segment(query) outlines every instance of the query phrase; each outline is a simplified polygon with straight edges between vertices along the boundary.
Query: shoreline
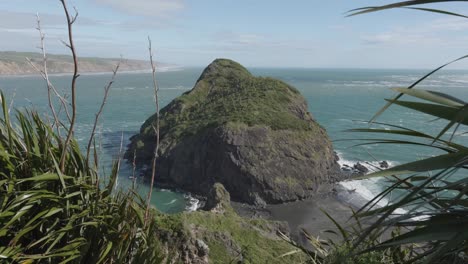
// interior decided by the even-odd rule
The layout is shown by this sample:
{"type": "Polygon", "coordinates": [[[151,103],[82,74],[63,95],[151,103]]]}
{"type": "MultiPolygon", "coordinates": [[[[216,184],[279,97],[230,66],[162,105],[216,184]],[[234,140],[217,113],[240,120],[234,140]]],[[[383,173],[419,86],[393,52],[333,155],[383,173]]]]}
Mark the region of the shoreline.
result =
{"type": "MultiPolygon", "coordinates": [[[[40,73],[20,73],[16,74],[0,74],[0,78],[24,78],[41,77],[40,73]]],[[[117,74],[130,74],[151,73],[151,69],[143,69],[141,70],[123,70],[118,72],[117,74]]],[[[183,70],[183,67],[173,66],[170,66],[166,67],[162,67],[156,70],[159,72],[172,72],[179,71],[183,70]]],[[[110,71],[97,71],[95,72],[85,72],[79,73],[80,75],[85,76],[102,75],[111,74],[114,72],[110,71]]],[[[64,72],[60,73],[49,73],[48,75],[51,77],[58,77],[71,75],[74,73],[70,72],[64,72]]]]}
{"type": "Polygon", "coordinates": [[[290,236],[293,240],[306,247],[310,246],[303,232],[304,231],[316,237],[336,239],[342,239],[324,231],[337,229],[334,224],[322,210],[326,211],[331,216],[341,225],[345,226],[351,223],[353,210],[358,208],[357,204],[350,203],[353,193],[342,187],[337,182],[332,188],[330,192],[326,193],[320,193],[313,197],[303,200],[280,204],[268,205],[263,208],[258,208],[250,205],[234,202],[230,202],[234,209],[239,215],[246,218],[255,219],[257,218],[288,223],[290,236]]]}

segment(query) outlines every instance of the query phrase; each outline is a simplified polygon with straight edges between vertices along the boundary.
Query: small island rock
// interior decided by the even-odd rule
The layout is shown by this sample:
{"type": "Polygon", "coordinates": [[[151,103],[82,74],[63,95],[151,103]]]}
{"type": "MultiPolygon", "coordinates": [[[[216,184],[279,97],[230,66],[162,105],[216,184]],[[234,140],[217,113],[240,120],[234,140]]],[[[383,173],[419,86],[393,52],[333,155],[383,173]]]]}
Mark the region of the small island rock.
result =
{"type": "MultiPolygon", "coordinates": [[[[286,202],[311,197],[321,185],[331,183],[341,179],[336,156],[326,132],[312,117],[308,110],[306,101],[297,89],[281,81],[272,78],[256,77],[238,63],[227,59],[217,59],[204,70],[193,89],[175,99],[161,110],[160,119],[161,120],[159,157],[157,163],[157,183],[206,196],[214,183],[218,182],[224,185],[232,200],[254,204],[269,204],[286,202]]],[[[155,144],[155,133],[153,127],[157,115],[153,115],[142,126],[138,135],[133,136],[125,157],[131,160],[135,152],[138,164],[150,164],[155,144]]]]}

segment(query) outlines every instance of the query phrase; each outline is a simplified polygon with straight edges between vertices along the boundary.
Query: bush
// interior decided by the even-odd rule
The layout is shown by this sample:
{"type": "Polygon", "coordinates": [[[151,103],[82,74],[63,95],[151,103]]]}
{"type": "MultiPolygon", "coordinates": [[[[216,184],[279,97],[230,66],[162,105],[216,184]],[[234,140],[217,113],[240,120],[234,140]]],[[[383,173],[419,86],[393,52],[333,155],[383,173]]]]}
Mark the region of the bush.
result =
{"type": "Polygon", "coordinates": [[[60,138],[50,124],[43,121],[37,112],[31,111],[16,113],[17,126],[11,122],[5,97],[1,95],[3,114],[0,122],[0,258],[9,262],[17,262],[39,260],[50,262],[101,263],[111,260],[125,263],[140,260],[136,263],[154,263],[158,258],[158,244],[154,221],[145,226],[144,220],[145,204],[134,192],[125,193],[121,191],[113,194],[120,160],[115,162],[107,186],[101,186],[98,175],[88,167],[76,141],[72,139],[70,148],[63,149],[60,138]],[[65,171],[58,169],[58,161],[62,154],[66,150],[65,171]]]}

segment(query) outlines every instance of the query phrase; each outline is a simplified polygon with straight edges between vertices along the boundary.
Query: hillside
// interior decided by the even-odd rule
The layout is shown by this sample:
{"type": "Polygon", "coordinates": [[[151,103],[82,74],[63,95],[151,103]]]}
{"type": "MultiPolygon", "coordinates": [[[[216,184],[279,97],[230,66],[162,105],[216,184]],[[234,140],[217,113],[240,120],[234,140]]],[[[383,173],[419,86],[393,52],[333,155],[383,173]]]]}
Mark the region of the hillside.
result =
{"type": "MultiPolygon", "coordinates": [[[[37,74],[37,72],[29,63],[26,58],[29,58],[31,61],[40,65],[42,64],[42,54],[31,52],[24,52],[2,51],[0,54],[0,75],[22,75],[37,74]]],[[[115,58],[80,57],[79,59],[80,73],[110,72],[116,65],[120,59],[115,58]]],[[[72,57],[68,55],[60,55],[48,54],[48,71],[50,74],[67,73],[71,73],[73,69],[72,57]]],[[[142,60],[124,60],[124,63],[121,64],[120,71],[135,71],[148,70],[150,69],[149,62],[142,60]]],[[[159,66],[164,67],[169,65],[158,64],[159,66]]]]}

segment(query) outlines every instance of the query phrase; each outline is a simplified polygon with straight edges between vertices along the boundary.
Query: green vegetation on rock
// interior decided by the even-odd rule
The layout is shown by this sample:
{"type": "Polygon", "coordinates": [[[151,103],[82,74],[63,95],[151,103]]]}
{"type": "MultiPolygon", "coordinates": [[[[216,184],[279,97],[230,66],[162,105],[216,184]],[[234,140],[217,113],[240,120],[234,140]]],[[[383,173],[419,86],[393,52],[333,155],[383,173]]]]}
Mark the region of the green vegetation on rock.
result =
{"type": "Polygon", "coordinates": [[[281,258],[280,256],[296,249],[275,234],[277,227],[274,222],[259,219],[253,220],[246,219],[238,216],[232,209],[223,214],[201,211],[183,214],[184,219],[200,237],[206,242],[210,249],[209,257],[213,263],[230,263],[234,260],[243,260],[243,263],[302,263],[307,259],[305,254],[295,254],[281,258]]]}
{"type": "Polygon", "coordinates": [[[167,232],[166,236],[162,236],[162,243],[167,244],[169,249],[174,252],[173,258],[182,260],[184,255],[195,255],[209,261],[210,263],[304,263],[308,256],[301,252],[294,254],[287,255],[288,252],[295,251],[294,247],[277,235],[277,231],[283,228],[282,223],[260,219],[246,219],[237,215],[229,204],[219,201],[222,211],[217,210],[207,211],[186,212],[173,215],[159,215],[156,219],[160,233],[167,232]],[[207,248],[203,250],[199,244],[206,244],[207,248]]]}
{"type": "MultiPolygon", "coordinates": [[[[227,59],[216,59],[203,72],[192,90],[175,99],[160,111],[160,144],[157,170],[158,183],[206,196],[210,187],[216,182],[222,183],[229,192],[234,200],[260,205],[290,201],[311,197],[321,184],[333,182],[340,178],[333,149],[326,132],[311,116],[304,98],[296,89],[280,80],[254,76],[246,69],[238,63],[227,59]]],[[[155,144],[154,124],[158,116],[154,115],[145,121],[138,134],[131,138],[131,143],[126,153],[127,158],[133,160],[135,155],[138,164],[148,164],[152,158],[155,144]]]]}
{"type": "MultiPolygon", "coordinates": [[[[206,128],[219,126],[230,122],[244,124],[249,126],[260,125],[268,126],[275,130],[283,129],[298,130],[311,130],[315,127],[308,120],[303,118],[306,113],[294,112],[298,105],[304,105],[305,101],[296,89],[279,80],[253,76],[241,65],[233,61],[225,59],[217,59],[204,71],[193,89],[177,98],[166,107],[161,110],[161,135],[170,134],[176,138],[194,135],[206,128]]],[[[144,135],[154,135],[152,125],[155,121],[155,115],[145,122],[140,133],[144,135]]]]}

